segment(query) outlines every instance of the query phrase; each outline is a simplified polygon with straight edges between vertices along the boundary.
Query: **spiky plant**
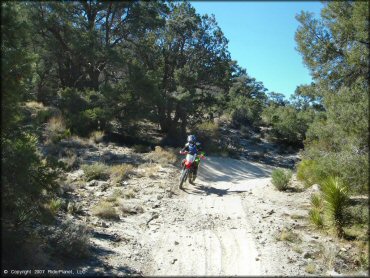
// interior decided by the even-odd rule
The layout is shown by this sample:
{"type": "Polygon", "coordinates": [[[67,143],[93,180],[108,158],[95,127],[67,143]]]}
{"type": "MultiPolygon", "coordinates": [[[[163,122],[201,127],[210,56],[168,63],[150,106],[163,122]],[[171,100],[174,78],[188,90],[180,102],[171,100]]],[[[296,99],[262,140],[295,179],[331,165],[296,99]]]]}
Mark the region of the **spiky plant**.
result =
{"type": "Polygon", "coordinates": [[[338,237],[343,237],[344,233],[343,229],[344,221],[344,210],[348,203],[349,198],[347,185],[345,185],[339,177],[328,177],[323,184],[323,191],[324,207],[335,228],[338,237]]]}

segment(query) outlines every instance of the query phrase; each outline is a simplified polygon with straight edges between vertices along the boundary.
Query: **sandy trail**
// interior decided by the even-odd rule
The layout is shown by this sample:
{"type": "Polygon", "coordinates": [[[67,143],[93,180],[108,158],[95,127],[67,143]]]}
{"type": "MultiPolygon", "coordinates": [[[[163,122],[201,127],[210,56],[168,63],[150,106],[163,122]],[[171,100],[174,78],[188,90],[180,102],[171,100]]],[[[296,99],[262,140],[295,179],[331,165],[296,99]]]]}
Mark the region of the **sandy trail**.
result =
{"type": "Polygon", "coordinates": [[[151,262],[144,271],[144,275],[190,275],[194,276],[211,275],[261,275],[260,255],[255,243],[250,223],[242,204],[243,193],[255,187],[265,185],[270,179],[269,177],[273,168],[266,165],[240,160],[225,158],[208,157],[200,166],[198,178],[193,186],[187,183],[184,189],[177,198],[172,199],[175,203],[172,211],[168,210],[168,217],[163,217],[163,221],[155,228],[155,233],[149,232],[143,243],[151,245],[151,262]]]}

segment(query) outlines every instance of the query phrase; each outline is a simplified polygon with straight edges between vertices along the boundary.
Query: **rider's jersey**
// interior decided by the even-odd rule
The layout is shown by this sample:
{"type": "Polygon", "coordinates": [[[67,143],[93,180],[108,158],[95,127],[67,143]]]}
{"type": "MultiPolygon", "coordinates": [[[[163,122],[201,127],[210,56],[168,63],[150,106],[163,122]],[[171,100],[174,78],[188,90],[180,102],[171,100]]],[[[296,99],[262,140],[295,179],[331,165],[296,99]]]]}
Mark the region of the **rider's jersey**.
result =
{"type": "Polygon", "coordinates": [[[182,152],[186,151],[192,154],[198,153],[198,152],[202,151],[201,144],[198,142],[194,143],[196,144],[186,143],[184,149],[183,147],[182,152]]]}

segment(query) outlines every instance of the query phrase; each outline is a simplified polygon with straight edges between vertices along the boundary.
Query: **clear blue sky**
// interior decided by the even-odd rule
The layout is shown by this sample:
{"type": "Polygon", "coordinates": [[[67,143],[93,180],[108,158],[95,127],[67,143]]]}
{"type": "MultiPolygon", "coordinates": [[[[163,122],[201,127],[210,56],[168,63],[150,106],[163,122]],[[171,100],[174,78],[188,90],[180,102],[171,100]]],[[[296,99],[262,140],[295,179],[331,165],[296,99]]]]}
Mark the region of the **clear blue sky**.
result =
{"type": "Polygon", "coordinates": [[[294,39],[295,32],[298,26],[298,21],[294,18],[301,10],[313,12],[317,18],[323,6],[322,2],[316,1],[309,2],[305,1],[286,2],[280,1],[252,1],[189,1],[199,14],[214,14],[217,21],[229,42],[229,49],[232,59],[236,60],[241,67],[246,68],[248,74],[257,80],[263,82],[264,86],[270,91],[281,93],[288,97],[293,94],[297,86],[303,84],[309,84],[312,80],[308,70],[303,63],[302,57],[296,49],[296,43],[294,39]]]}

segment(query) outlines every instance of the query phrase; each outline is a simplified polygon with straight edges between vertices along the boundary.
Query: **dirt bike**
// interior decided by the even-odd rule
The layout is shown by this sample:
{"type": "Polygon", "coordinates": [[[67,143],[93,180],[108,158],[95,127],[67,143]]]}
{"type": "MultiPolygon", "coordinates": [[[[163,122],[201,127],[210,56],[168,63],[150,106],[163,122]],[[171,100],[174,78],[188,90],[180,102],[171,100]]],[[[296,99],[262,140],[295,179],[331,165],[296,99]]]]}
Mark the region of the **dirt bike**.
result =
{"type": "Polygon", "coordinates": [[[193,183],[196,177],[195,168],[197,164],[199,168],[199,166],[200,158],[205,159],[204,154],[205,153],[197,154],[192,154],[186,151],[182,153],[180,150],[180,154],[185,154],[186,158],[182,161],[182,170],[180,175],[180,179],[179,188],[181,189],[183,184],[186,180],[188,177],[190,183],[193,183]]]}

